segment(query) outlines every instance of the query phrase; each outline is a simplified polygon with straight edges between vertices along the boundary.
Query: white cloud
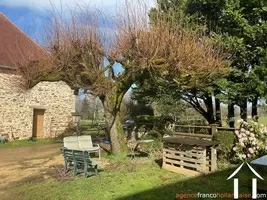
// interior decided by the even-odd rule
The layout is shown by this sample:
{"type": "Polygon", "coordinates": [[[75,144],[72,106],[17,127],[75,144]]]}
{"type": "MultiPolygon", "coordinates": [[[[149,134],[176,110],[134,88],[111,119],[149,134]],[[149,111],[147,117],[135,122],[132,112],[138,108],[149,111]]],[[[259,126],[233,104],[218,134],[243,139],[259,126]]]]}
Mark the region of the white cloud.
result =
{"type": "MultiPolygon", "coordinates": [[[[51,8],[51,4],[60,10],[61,8],[64,9],[69,8],[71,9],[78,5],[85,5],[94,6],[99,9],[103,11],[114,12],[116,11],[116,8],[119,8],[124,6],[127,0],[0,0],[0,5],[2,5],[12,7],[16,7],[20,6],[27,7],[31,9],[33,9],[46,10],[51,8]]],[[[142,0],[148,5],[146,6],[151,7],[155,5],[155,0],[142,0]]],[[[140,1],[138,0],[130,0],[131,4],[136,4],[140,1]]]]}
{"type": "MultiPolygon", "coordinates": [[[[31,10],[26,12],[16,20],[14,21],[22,30],[28,34],[31,38],[40,40],[43,44],[42,38],[45,33],[44,28],[49,23],[48,21],[49,15],[47,11],[55,8],[65,17],[69,16],[69,9],[73,10],[78,4],[82,8],[86,8],[87,5],[90,8],[96,8],[102,11],[107,16],[112,16],[117,15],[120,19],[120,15],[124,14],[126,2],[130,4],[130,7],[135,9],[141,12],[146,11],[152,7],[156,5],[155,0],[0,0],[0,6],[6,6],[11,9],[14,7],[25,7],[31,10]],[[139,2],[145,3],[147,8],[144,8],[144,6],[140,6],[139,2]],[[62,9],[63,13],[61,13],[61,9],[62,9]]],[[[114,32],[107,30],[115,28],[110,24],[105,24],[102,28],[106,34],[110,34],[109,37],[113,37],[114,32]]]]}

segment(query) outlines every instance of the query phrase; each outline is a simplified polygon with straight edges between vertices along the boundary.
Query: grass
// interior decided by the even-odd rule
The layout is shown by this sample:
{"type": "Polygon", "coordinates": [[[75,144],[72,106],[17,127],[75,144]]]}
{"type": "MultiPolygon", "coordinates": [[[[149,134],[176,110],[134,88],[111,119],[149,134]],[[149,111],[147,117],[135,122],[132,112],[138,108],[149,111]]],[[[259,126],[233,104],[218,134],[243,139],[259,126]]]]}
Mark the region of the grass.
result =
{"type": "MultiPolygon", "coordinates": [[[[105,159],[109,160],[110,164],[102,169],[99,176],[94,176],[89,178],[85,178],[81,175],[73,179],[72,174],[66,175],[72,178],[59,179],[54,177],[44,178],[42,173],[39,177],[30,177],[25,180],[12,184],[8,185],[5,190],[1,199],[16,199],[29,200],[33,199],[38,200],[52,199],[59,200],[135,200],[166,200],[183,199],[178,195],[187,194],[225,193],[233,193],[233,180],[226,180],[229,175],[238,167],[236,166],[226,167],[212,174],[192,178],[182,175],[170,172],[163,169],[153,160],[149,158],[136,158],[132,160],[119,154],[114,156],[106,156],[105,159]]],[[[239,181],[239,189],[240,193],[251,194],[251,189],[243,186],[246,182],[250,181],[253,176],[250,170],[245,165],[238,175],[239,181]]],[[[46,144],[52,142],[51,140],[37,140],[36,142],[20,141],[15,141],[14,145],[6,144],[15,147],[17,142],[17,146],[40,144],[46,144]]],[[[267,169],[256,167],[256,170],[266,181],[267,177],[267,169]]],[[[259,179],[258,184],[263,183],[259,179]]],[[[228,198],[219,198],[222,199],[230,199],[228,198]]]]}
{"type": "MultiPolygon", "coordinates": [[[[62,142],[62,138],[58,137],[60,138],[50,139],[37,139],[33,141],[23,140],[18,140],[10,141],[6,143],[0,143],[0,149],[3,148],[8,148],[17,147],[22,146],[20,147],[27,146],[37,145],[44,144],[49,144],[62,142]]],[[[103,131],[99,130],[96,124],[93,123],[92,120],[81,120],[81,134],[86,135],[96,135],[103,134],[103,131]]]]}
{"type": "Polygon", "coordinates": [[[133,172],[123,173],[119,171],[107,172],[102,172],[99,177],[92,177],[88,179],[80,178],[78,180],[67,182],[63,182],[59,183],[53,180],[47,180],[39,184],[30,183],[22,185],[16,188],[16,196],[20,199],[43,199],[44,195],[46,199],[72,199],[74,200],[79,199],[102,200],[115,199],[120,198],[126,195],[134,195],[134,193],[149,189],[152,187],[156,187],[162,185],[162,176],[164,176],[168,183],[174,182],[176,177],[180,179],[180,176],[176,175],[175,178],[171,173],[167,175],[159,169],[154,169],[152,172],[150,167],[146,166],[141,166],[136,168],[137,171],[133,172]],[[25,190],[30,191],[25,195],[25,190]]]}
{"type": "Polygon", "coordinates": [[[60,142],[52,139],[38,139],[33,141],[23,140],[18,140],[10,141],[6,143],[0,143],[0,148],[12,148],[17,147],[30,146],[34,145],[49,144],[60,142]]]}
{"type": "MultiPolygon", "coordinates": [[[[6,191],[12,195],[8,198],[21,199],[71,199],[84,199],[97,200],[99,199],[104,200],[120,198],[124,197],[126,195],[133,195],[136,193],[156,187],[158,187],[165,183],[173,183],[178,179],[183,180],[184,176],[168,172],[161,170],[159,166],[150,162],[149,160],[145,160],[145,162],[139,162],[145,159],[138,159],[134,161],[119,155],[114,157],[108,156],[109,159],[112,159],[111,165],[100,172],[100,176],[92,177],[86,179],[81,176],[72,181],[65,181],[59,182],[53,179],[49,179],[38,183],[29,181],[24,181],[8,187],[10,190],[6,191]]],[[[31,181],[36,179],[27,179],[31,181]]]]}
{"type": "MultiPolygon", "coordinates": [[[[0,149],[3,148],[8,148],[17,147],[22,146],[20,147],[27,146],[37,145],[44,144],[50,144],[55,143],[62,142],[62,138],[58,137],[60,138],[50,139],[37,139],[33,141],[24,140],[20,140],[10,141],[6,143],[0,143],[0,149]]],[[[104,133],[104,131],[99,129],[97,125],[92,122],[92,120],[81,120],[81,134],[84,135],[103,135],[104,133]]]]}
{"type": "MultiPolygon", "coordinates": [[[[259,124],[263,124],[263,125],[267,126],[267,116],[260,116],[258,120],[259,124]]],[[[223,127],[227,127],[228,125],[226,120],[222,120],[222,125],[223,127]]],[[[235,126],[239,125],[237,124],[237,120],[241,119],[239,115],[238,117],[235,117],[235,126]]]]}
{"type": "Polygon", "coordinates": [[[259,117],[259,123],[264,125],[267,126],[267,116],[263,116],[259,117]]]}
{"type": "MultiPolygon", "coordinates": [[[[206,175],[192,178],[182,175],[170,172],[163,169],[152,160],[145,158],[137,158],[132,160],[122,157],[116,156],[114,157],[107,157],[111,160],[109,165],[100,171],[100,175],[87,178],[80,175],[73,180],[69,179],[60,180],[52,178],[47,179],[39,178],[29,178],[21,182],[8,186],[4,194],[8,195],[8,199],[41,200],[59,199],[70,200],[137,200],[174,200],[177,194],[217,193],[233,193],[233,180],[226,180],[229,175],[234,171],[237,166],[219,171],[213,174],[206,175]]],[[[240,184],[240,193],[251,194],[251,189],[247,188],[241,185],[252,179],[252,173],[245,166],[238,175],[240,184]]],[[[266,171],[255,169],[266,179],[266,171]]],[[[73,176],[71,174],[67,176],[73,176]]]]}

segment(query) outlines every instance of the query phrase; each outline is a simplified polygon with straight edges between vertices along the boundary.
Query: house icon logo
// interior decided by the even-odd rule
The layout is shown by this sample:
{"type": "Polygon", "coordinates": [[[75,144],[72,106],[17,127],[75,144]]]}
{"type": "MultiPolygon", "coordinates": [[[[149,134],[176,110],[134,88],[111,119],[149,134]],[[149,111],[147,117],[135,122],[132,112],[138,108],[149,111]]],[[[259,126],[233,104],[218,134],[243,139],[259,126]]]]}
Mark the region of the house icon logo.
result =
{"type": "MultiPolygon", "coordinates": [[[[245,162],[246,163],[242,163],[227,179],[228,180],[232,178],[240,171],[244,164],[246,164],[254,175],[259,178],[259,179],[264,180],[249,164],[245,162]]],[[[252,199],[257,199],[257,178],[252,178],[252,199]]],[[[239,185],[238,178],[234,178],[234,199],[238,199],[239,194],[239,190],[238,189],[239,185]]]]}

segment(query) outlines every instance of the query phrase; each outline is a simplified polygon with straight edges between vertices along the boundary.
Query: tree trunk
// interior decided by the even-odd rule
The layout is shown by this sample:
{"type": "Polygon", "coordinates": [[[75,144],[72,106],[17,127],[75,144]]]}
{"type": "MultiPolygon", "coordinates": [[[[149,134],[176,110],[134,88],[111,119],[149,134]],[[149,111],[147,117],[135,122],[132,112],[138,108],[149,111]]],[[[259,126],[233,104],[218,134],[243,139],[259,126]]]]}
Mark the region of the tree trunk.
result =
{"type": "Polygon", "coordinates": [[[80,135],[80,115],[79,117],[80,111],[81,111],[79,106],[80,102],[79,97],[79,89],[75,89],[74,91],[75,99],[75,116],[76,114],[75,118],[76,134],[79,135],[80,135]]]}
{"type": "Polygon", "coordinates": [[[220,127],[222,125],[221,118],[221,114],[220,103],[221,103],[219,99],[215,97],[215,103],[216,117],[216,125],[217,123],[220,127]]]}
{"type": "Polygon", "coordinates": [[[234,128],[234,119],[235,115],[234,110],[234,104],[232,103],[228,103],[228,123],[231,128],[234,128]]]}
{"type": "Polygon", "coordinates": [[[206,118],[210,125],[211,124],[215,123],[214,109],[213,108],[212,96],[207,96],[206,100],[204,101],[207,109],[207,116],[206,118]]]}
{"type": "Polygon", "coordinates": [[[240,108],[240,114],[241,118],[245,121],[247,121],[247,100],[245,100],[241,103],[240,108]]]}
{"type": "Polygon", "coordinates": [[[258,116],[257,107],[258,101],[258,97],[255,97],[252,101],[252,118],[257,121],[258,121],[258,116]]]}
{"type": "Polygon", "coordinates": [[[111,150],[113,153],[118,152],[122,152],[120,153],[127,152],[126,139],[125,134],[123,129],[122,124],[119,118],[119,117],[118,113],[116,116],[113,116],[113,120],[109,122],[110,130],[109,132],[111,141],[111,150]]]}
{"type": "Polygon", "coordinates": [[[127,152],[126,138],[126,134],[124,132],[121,121],[120,116],[120,109],[122,100],[125,93],[117,93],[117,91],[115,87],[104,97],[100,99],[104,107],[105,116],[107,124],[107,132],[108,132],[111,144],[111,151],[114,153],[119,152],[123,153],[127,152]]]}
{"type": "Polygon", "coordinates": [[[209,110],[207,106],[208,102],[206,100],[202,99],[204,102],[206,107],[206,111],[198,102],[190,100],[189,100],[185,98],[182,100],[184,100],[188,103],[201,115],[207,120],[209,124],[210,124],[214,123],[214,119],[213,114],[209,112],[209,110]]]}

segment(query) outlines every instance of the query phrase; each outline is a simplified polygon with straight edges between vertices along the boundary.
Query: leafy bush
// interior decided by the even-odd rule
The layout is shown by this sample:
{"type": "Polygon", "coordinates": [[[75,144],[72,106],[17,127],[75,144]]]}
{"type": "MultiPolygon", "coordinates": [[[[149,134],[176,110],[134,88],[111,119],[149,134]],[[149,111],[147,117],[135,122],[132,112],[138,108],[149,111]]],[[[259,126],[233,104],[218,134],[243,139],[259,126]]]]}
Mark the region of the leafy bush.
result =
{"type": "Polygon", "coordinates": [[[244,161],[252,159],[261,155],[266,151],[267,147],[265,137],[266,139],[267,132],[267,128],[262,125],[260,125],[256,122],[252,121],[247,122],[242,120],[238,121],[240,125],[239,129],[235,131],[236,142],[234,147],[233,150],[235,153],[235,160],[241,162],[239,161],[244,161]]]}
{"type": "Polygon", "coordinates": [[[235,140],[235,136],[233,132],[231,131],[219,131],[215,133],[213,137],[214,140],[218,140],[220,143],[217,150],[218,150],[218,154],[219,160],[228,160],[228,159],[231,155],[235,140]]]}
{"type": "Polygon", "coordinates": [[[142,115],[138,115],[136,119],[136,124],[139,126],[145,125],[149,131],[150,130],[155,129],[160,130],[164,130],[167,123],[173,123],[174,121],[172,117],[168,116],[156,116],[142,115]]]}
{"type": "Polygon", "coordinates": [[[210,132],[211,131],[207,128],[200,128],[194,131],[197,133],[202,134],[209,134],[210,132]]]}

